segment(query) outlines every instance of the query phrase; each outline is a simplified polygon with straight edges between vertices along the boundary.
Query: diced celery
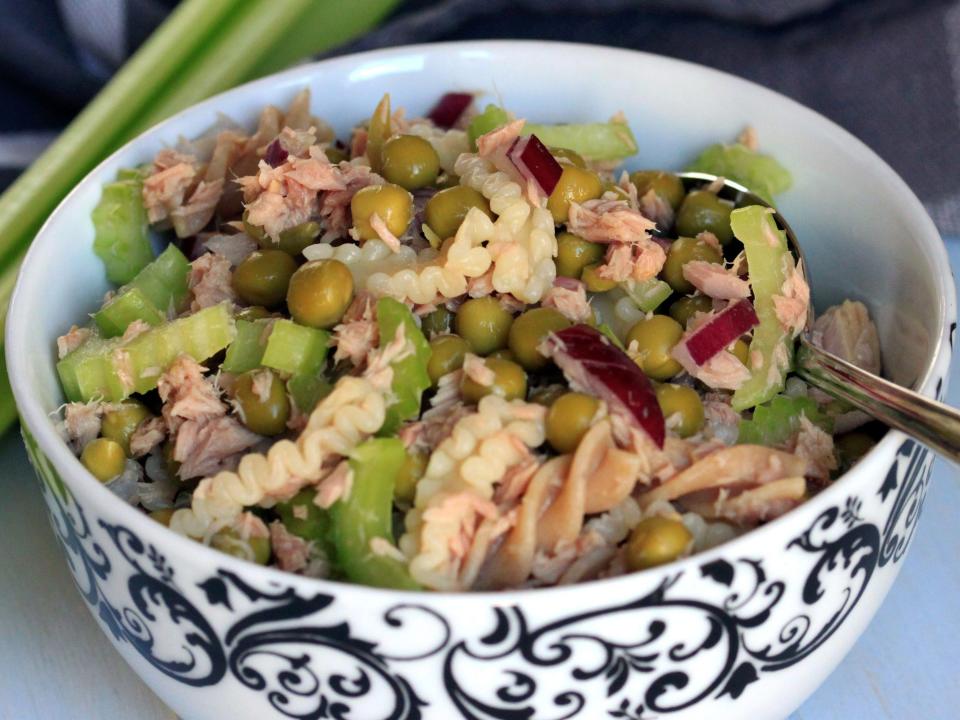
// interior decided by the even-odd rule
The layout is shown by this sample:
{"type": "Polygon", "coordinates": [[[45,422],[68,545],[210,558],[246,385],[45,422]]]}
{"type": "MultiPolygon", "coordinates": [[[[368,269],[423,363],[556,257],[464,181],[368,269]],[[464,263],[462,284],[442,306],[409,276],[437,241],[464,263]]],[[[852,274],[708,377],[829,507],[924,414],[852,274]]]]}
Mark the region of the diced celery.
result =
{"type": "Polygon", "coordinates": [[[788,249],[785,234],[777,228],[772,216],[773,210],[762,206],[748,206],[731,212],[731,227],[736,237],[743,243],[750,273],[750,283],[754,296],[754,306],[760,322],[754,331],[749,350],[751,377],[733,394],[732,405],[735,410],[742,411],[767,401],[783,390],[786,376],[792,361],[792,345],[790,335],[781,325],[776,315],[773,296],[781,294],[788,272],[794,261],[788,249]]]}
{"type": "Polygon", "coordinates": [[[808,420],[828,432],[832,431],[832,420],[821,412],[815,402],[810,397],[777,395],[770,401],[756,407],[752,419],[740,421],[738,443],[763,445],[773,447],[780,446],[787,442],[798,429],[801,415],[805,415],[808,420]]]}
{"type": "Polygon", "coordinates": [[[266,344],[267,327],[270,321],[262,320],[251,321],[245,320],[236,320],[236,336],[228,348],[221,369],[226,372],[237,373],[243,373],[261,366],[266,344]]]}
{"type": "Polygon", "coordinates": [[[85,386],[106,387],[107,370],[109,369],[109,354],[123,342],[118,338],[108,341],[96,335],[88,339],[79,347],[57,363],[57,371],[67,400],[73,402],[88,400],[97,395],[94,390],[87,398],[81,388],[81,377],[85,386]]]}
{"type": "Polygon", "coordinates": [[[598,325],[597,330],[606,337],[618,348],[625,351],[624,345],[611,326],[605,323],[598,325]]]}
{"type": "Polygon", "coordinates": [[[294,375],[287,381],[287,390],[300,413],[309,414],[321,399],[331,392],[333,386],[320,374],[308,374],[306,375],[294,375]]]}
{"type": "Polygon", "coordinates": [[[98,312],[94,314],[93,318],[103,337],[107,338],[122,335],[130,324],[136,320],[140,320],[152,326],[160,325],[164,320],[164,316],[151,301],[147,299],[139,288],[131,288],[111,298],[98,312]]]}
{"type": "Polygon", "coordinates": [[[142,199],[142,182],[135,180],[123,180],[103,186],[101,198],[91,215],[95,230],[94,251],[104,263],[108,279],[117,284],[127,283],[154,258],[148,234],[148,222],[142,199]]]}
{"type": "Polygon", "coordinates": [[[118,181],[131,180],[142,182],[150,173],[150,165],[142,165],[137,167],[127,168],[122,168],[117,171],[116,180],[118,181]]]}
{"type": "Polygon", "coordinates": [[[688,171],[705,172],[731,179],[745,186],[767,202],[772,204],[774,196],[788,190],[792,184],[792,176],[774,157],[750,149],[739,143],[733,144],[717,144],[709,146],[687,167],[688,171]]]}
{"type": "Polygon", "coordinates": [[[493,104],[488,104],[482,113],[480,113],[472,118],[468,127],[468,135],[471,147],[475,152],[476,148],[476,141],[482,135],[492,131],[505,124],[509,121],[509,117],[506,111],[502,108],[493,104]]]}
{"type": "Polygon", "coordinates": [[[605,123],[561,124],[552,125],[527,123],[522,130],[523,135],[535,134],[547,147],[564,148],[575,151],[587,160],[596,161],[622,160],[635,154],[638,149],[636,141],[627,123],[622,121],[612,121],[605,123]]]}
{"type": "Polygon", "coordinates": [[[420,587],[411,577],[406,563],[389,554],[377,554],[371,547],[371,540],[378,539],[388,546],[394,546],[392,523],[393,496],[396,477],[405,457],[404,445],[396,438],[376,438],[361,444],[350,455],[349,466],[354,476],[349,495],[337,501],[330,509],[332,535],[339,568],[350,581],[367,585],[397,589],[416,590],[420,587]]]}
{"type": "Polygon", "coordinates": [[[743,185],[768,203],[773,204],[773,197],[789,189],[792,183],[792,178],[789,172],[773,157],[750,149],[739,143],[733,144],[714,144],[705,149],[688,167],[688,171],[703,172],[731,179],[743,185]]]}
{"type": "Polygon", "coordinates": [[[413,353],[394,361],[391,365],[393,372],[392,391],[395,401],[387,409],[386,418],[379,434],[386,436],[392,435],[403,422],[418,415],[420,410],[422,393],[432,385],[426,368],[431,354],[430,346],[415,321],[412,313],[406,305],[391,298],[381,298],[377,303],[377,318],[381,348],[394,340],[398,327],[402,325],[405,339],[413,345],[413,353]]]}
{"type": "Polygon", "coordinates": [[[133,278],[128,287],[137,288],[163,313],[167,313],[171,308],[175,310],[179,309],[187,295],[190,263],[181,251],[174,244],[169,244],[159,255],[133,278]]]}
{"type": "Polygon", "coordinates": [[[641,282],[633,280],[628,280],[620,284],[622,288],[641,311],[652,312],[664,302],[672,293],[672,289],[669,284],[656,278],[652,278],[641,282]]]}
{"type": "Polygon", "coordinates": [[[324,365],[328,348],[329,333],[323,330],[300,325],[289,319],[279,319],[274,321],[261,361],[262,365],[294,375],[319,373],[324,365]]]}

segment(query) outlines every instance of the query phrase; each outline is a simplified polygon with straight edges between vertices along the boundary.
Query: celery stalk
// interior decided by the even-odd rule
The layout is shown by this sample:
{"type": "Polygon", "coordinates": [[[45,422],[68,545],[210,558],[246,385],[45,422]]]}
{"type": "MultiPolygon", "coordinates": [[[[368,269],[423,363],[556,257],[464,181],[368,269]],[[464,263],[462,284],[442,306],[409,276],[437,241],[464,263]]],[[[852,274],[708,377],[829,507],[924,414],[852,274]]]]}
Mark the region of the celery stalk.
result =
{"type": "Polygon", "coordinates": [[[662,304],[672,293],[672,289],[669,284],[656,278],[640,282],[633,280],[628,280],[620,284],[622,288],[641,311],[652,312],[662,304]]]}
{"type": "Polygon", "coordinates": [[[329,333],[323,330],[307,327],[286,319],[277,319],[273,323],[261,361],[263,365],[292,375],[305,374],[316,374],[320,372],[325,362],[329,340],[329,333]]]}
{"type": "Polygon", "coordinates": [[[704,172],[731,179],[743,185],[768,203],[773,205],[773,196],[788,190],[792,183],[792,176],[774,157],[751,150],[742,144],[737,143],[732,145],[718,144],[709,146],[687,167],[687,171],[704,172]]]}
{"type": "Polygon", "coordinates": [[[749,350],[751,376],[733,395],[732,408],[741,411],[768,401],[783,390],[786,376],[792,361],[792,345],[790,336],[777,319],[772,297],[781,293],[789,270],[794,262],[787,245],[785,234],[777,228],[772,216],[773,210],[762,206],[748,206],[731,212],[731,226],[735,236],[743,243],[750,273],[750,283],[754,296],[754,304],[760,323],[754,330],[749,350]]]}
{"type": "MultiPolygon", "coordinates": [[[[130,283],[128,287],[138,289],[163,313],[179,310],[188,293],[188,280],[190,269],[190,263],[180,250],[171,243],[152,262],[142,269],[130,283]]],[[[118,292],[123,293],[126,287],[118,292]]]]}
{"type": "Polygon", "coordinates": [[[142,198],[142,183],[134,180],[124,180],[104,185],[99,203],[90,215],[95,229],[94,250],[105,266],[108,279],[112,282],[120,284],[128,282],[154,258],[149,239],[147,217],[142,198]]]}
{"type": "Polygon", "coordinates": [[[386,418],[380,432],[383,436],[392,435],[403,422],[416,416],[420,412],[422,394],[431,384],[427,369],[431,351],[426,339],[414,320],[412,312],[403,304],[391,298],[381,298],[377,303],[377,318],[381,347],[392,341],[401,325],[407,342],[413,345],[413,353],[394,361],[391,365],[393,372],[392,390],[395,400],[387,409],[386,418]]]}
{"type": "Polygon", "coordinates": [[[321,375],[315,374],[293,375],[287,382],[287,389],[290,396],[299,411],[304,414],[310,414],[321,399],[331,392],[333,386],[321,375]]]}
{"type": "Polygon", "coordinates": [[[505,124],[509,121],[509,117],[506,111],[502,108],[496,105],[488,104],[482,113],[478,114],[471,119],[468,128],[468,135],[471,147],[475,152],[477,139],[482,135],[492,131],[505,124]]]}
{"type": "Polygon", "coordinates": [[[110,299],[93,317],[95,323],[99,329],[103,337],[108,338],[123,335],[129,325],[136,320],[140,320],[152,326],[160,325],[164,320],[164,316],[150,300],[146,298],[140,289],[134,287],[110,299]]]}
{"type": "Polygon", "coordinates": [[[420,589],[418,584],[411,578],[406,564],[392,556],[375,554],[370,545],[375,538],[393,546],[392,515],[394,487],[397,473],[404,461],[405,453],[403,444],[396,438],[376,438],[363,443],[351,453],[349,465],[354,477],[349,496],[338,500],[330,509],[332,537],[335,545],[338,565],[348,579],[356,583],[388,588],[412,590],[420,589]]]}
{"type": "Polygon", "coordinates": [[[77,402],[86,400],[84,388],[107,386],[108,381],[107,376],[109,354],[123,343],[121,339],[106,340],[96,335],[87,340],[79,347],[57,363],[57,371],[67,400],[77,402]]]}
{"type": "Polygon", "coordinates": [[[802,396],[792,397],[777,394],[772,400],[756,407],[751,420],[742,420],[739,427],[738,443],[763,445],[774,447],[784,445],[798,429],[801,415],[805,415],[809,421],[819,426],[827,432],[832,432],[832,420],[820,411],[817,405],[811,398],[802,396]]]}
{"type": "Polygon", "coordinates": [[[606,123],[560,124],[553,125],[526,123],[522,131],[523,135],[535,134],[545,145],[555,148],[565,148],[575,151],[587,160],[596,161],[622,160],[637,153],[638,148],[637,143],[629,127],[626,122],[611,121],[606,123]]]}
{"type": "Polygon", "coordinates": [[[266,342],[265,332],[268,321],[262,320],[253,321],[243,320],[236,320],[236,336],[228,348],[221,369],[226,372],[235,373],[243,373],[261,366],[266,342]]]}

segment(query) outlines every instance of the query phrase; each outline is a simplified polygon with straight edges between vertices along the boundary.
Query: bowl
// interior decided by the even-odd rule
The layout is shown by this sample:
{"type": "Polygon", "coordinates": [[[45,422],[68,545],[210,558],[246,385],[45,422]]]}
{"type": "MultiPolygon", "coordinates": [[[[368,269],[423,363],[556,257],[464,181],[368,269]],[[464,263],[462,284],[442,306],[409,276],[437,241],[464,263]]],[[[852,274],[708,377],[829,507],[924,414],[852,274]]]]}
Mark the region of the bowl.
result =
{"type": "Polygon", "coordinates": [[[783,517],[718,548],[661,568],[576,586],[503,593],[451,594],[407,593],[308,579],[242,562],[174,534],[123,502],[87,474],[57,434],[53,420],[62,399],[54,367],[54,339],[73,322],[83,322],[108,288],[101,265],[92,252],[91,210],[116,169],[149,160],[164,144],[202,132],[221,112],[251,123],[264,103],[285,104],[302,86],[312,88],[314,109],[342,132],[367,115],[385,90],[412,113],[423,113],[440,93],[452,89],[485,90],[521,115],[545,121],[597,120],[623,109],[641,144],[632,166],[678,168],[706,144],[734,137],[748,122],[756,127],[762,144],[793,172],[795,184],[780,207],[804,243],[820,307],[848,296],[866,301],[877,321],[888,375],[931,396],[943,397],[955,322],[955,293],[944,245],[916,197],[885,163],[849,133],[795,102],[749,82],[697,65],[626,50],[544,42],[471,42],[407,47],[343,57],[301,67],[249,84],[190,108],[124,146],[84,179],[47,221],[28,252],[10,308],[6,336],[7,360],[28,452],[37,472],[52,524],[77,585],[97,621],[129,664],[174,711],[186,718],[504,718],[784,718],[825,679],[864,630],[896,577],[914,532],[928,484],[932,453],[899,433],[890,431],[866,458],[826,490],[783,517]]]}

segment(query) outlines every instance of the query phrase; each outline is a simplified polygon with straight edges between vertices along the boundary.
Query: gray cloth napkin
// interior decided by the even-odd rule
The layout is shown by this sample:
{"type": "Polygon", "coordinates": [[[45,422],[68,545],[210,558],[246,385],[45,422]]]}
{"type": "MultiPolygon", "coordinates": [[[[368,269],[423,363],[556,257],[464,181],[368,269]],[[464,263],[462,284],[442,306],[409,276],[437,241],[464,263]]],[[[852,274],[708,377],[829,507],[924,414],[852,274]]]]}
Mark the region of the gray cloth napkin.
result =
{"type": "MultiPolygon", "coordinates": [[[[960,234],[960,0],[440,0],[409,0],[382,27],[331,54],[428,41],[491,38],[540,38],[612,45],[664,54],[706,64],[752,79],[792,97],[831,118],[869,144],[899,172],[922,199],[944,235],[960,234]]],[[[65,123],[116,65],[117,60],[136,46],[174,3],[170,0],[111,0],[123,8],[117,13],[108,0],[33,0],[25,13],[21,0],[0,0],[0,12],[6,18],[0,29],[0,98],[9,112],[0,121],[0,187],[37,143],[36,128],[53,129],[65,123]]]]}

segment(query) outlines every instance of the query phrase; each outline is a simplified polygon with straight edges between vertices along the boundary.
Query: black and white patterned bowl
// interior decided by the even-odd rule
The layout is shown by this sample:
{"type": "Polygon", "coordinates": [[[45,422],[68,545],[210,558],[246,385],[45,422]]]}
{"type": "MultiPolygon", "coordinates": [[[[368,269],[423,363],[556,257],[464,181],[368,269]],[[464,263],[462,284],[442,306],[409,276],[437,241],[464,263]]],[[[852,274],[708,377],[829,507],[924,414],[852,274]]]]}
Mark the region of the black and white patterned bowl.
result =
{"type": "Polygon", "coordinates": [[[734,137],[748,121],[757,128],[762,143],[792,170],[796,184],[780,205],[804,243],[820,306],[851,296],[868,302],[879,326],[888,373],[930,395],[943,396],[955,323],[955,293],[943,244],[919,202],[892,170],[856,139],[808,109],[768,90],[710,69],[641,53],[565,44],[506,42],[421,46],[364,54],[306,66],[248,85],[192,108],[124,147],[86,178],[47,222],[27,257],[7,320],[7,358],[26,441],[58,537],[81,594],[119,652],[156,693],[184,718],[536,718],[775,718],[785,716],[822,682],[862,632],[893,582],[916,527],[929,477],[931,453],[897,433],[890,433],[856,468],[812,500],[782,518],[719,548],[664,568],[566,588],[497,594],[411,594],[309,580],[237,561],[171,533],[124,503],[90,477],[57,436],[51,418],[62,401],[54,368],[54,338],[96,306],[107,286],[91,247],[90,211],[118,168],[146,161],[165,143],[201,132],[222,112],[251,123],[264,103],[285,104],[301,86],[312,87],[314,110],[343,131],[368,114],[384,90],[415,114],[448,89],[487,90],[522,116],[548,121],[597,119],[625,110],[642,148],[633,166],[677,168],[708,142],[734,137]]]}

